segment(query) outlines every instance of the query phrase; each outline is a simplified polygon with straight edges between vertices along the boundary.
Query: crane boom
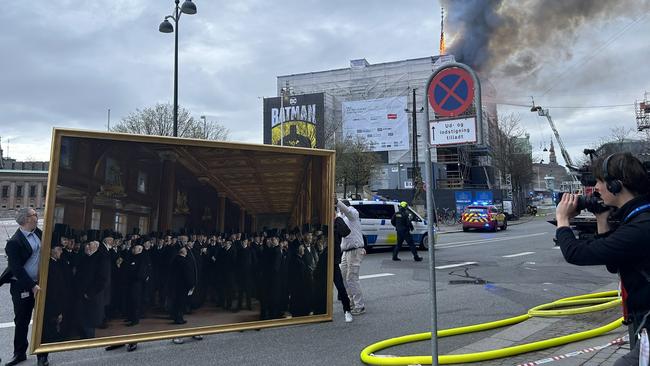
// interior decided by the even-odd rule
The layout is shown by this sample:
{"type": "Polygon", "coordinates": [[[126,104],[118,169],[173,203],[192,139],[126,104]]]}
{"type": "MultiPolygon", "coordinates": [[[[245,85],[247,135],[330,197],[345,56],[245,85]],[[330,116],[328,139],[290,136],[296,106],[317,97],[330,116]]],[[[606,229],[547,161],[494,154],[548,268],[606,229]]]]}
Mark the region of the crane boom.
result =
{"type": "Polygon", "coordinates": [[[572,160],[567,151],[559,133],[556,128],[554,123],[547,109],[544,110],[540,109],[537,113],[541,116],[545,116],[547,119],[552,129],[556,139],[560,147],[561,153],[568,167],[574,167],[572,160]]]}
{"type": "MultiPolygon", "coordinates": [[[[533,106],[531,109],[532,112],[537,112],[539,116],[546,117],[551,127],[559,146],[560,146],[561,153],[565,161],[566,165],[570,172],[572,172],[576,169],[570,156],[567,151],[558,131],[549,113],[548,109],[544,109],[540,106],[535,106],[533,101],[533,106]]],[[[571,175],[574,181],[577,181],[577,178],[573,172],[571,175]]]]}

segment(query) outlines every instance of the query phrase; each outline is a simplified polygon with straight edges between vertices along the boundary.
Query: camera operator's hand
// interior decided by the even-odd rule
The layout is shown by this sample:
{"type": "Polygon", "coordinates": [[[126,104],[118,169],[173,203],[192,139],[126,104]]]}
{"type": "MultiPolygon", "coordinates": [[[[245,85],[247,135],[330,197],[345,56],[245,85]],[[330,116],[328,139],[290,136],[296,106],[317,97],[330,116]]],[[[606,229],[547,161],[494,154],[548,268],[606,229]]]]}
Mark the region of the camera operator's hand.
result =
{"type": "Polygon", "coordinates": [[[578,195],[565,193],[562,197],[556,208],[556,213],[557,227],[570,227],[569,220],[574,217],[578,215],[577,208],[577,201],[578,195]]]}
{"type": "Polygon", "coordinates": [[[608,219],[611,212],[611,209],[606,211],[596,214],[595,215],[597,222],[597,230],[598,234],[603,234],[611,230],[608,219]]]}

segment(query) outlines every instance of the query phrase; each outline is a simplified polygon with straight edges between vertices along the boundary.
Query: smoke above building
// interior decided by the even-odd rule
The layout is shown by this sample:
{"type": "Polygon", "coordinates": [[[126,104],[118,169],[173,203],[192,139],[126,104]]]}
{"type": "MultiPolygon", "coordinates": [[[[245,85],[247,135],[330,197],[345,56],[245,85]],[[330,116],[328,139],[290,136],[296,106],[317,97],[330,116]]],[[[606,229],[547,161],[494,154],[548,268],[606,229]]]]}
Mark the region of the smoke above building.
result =
{"type": "Polygon", "coordinates": [[[617,1],[599,0],[440,0],[446,15],[445,26],[447,53],[455,56],[456,60],[469,65],[490,78],[532,76],[537,73],[547,59],[572,59],[572,47],[579,31],[598,22],[622,17],[635,19],[648,10],[650,1],[646,0],[623,0],[617,1]]]}

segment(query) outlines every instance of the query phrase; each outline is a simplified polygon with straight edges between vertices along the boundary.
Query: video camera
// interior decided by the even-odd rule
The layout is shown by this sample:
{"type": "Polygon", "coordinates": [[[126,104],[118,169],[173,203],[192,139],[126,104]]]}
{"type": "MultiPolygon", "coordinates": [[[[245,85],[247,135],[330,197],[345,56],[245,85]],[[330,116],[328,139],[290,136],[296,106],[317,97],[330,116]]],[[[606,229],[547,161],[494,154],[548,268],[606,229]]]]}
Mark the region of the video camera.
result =
{"type": "MultiPolygon", "coordinates": [[[[585,209],[592,213],[596,214],[604,212],[610,209],[612,207],[605,206],[598,192],[592,193],[594,194],[583,196],[578,196],[577,203],[577,211],[579,212],[585,209]]],[[[574,173],[584,187],[592,187],[596,185],[596,179],[593,174],[592,169],[592,163],[588,163],[577,169],[574,168],[574,173]]],[[[586,149],[582,152],[589,157],[592,162],[595,155],[596,157],[596,151],[592,149],[586,149]]],[[[643,165],[649,177],[648,185],[650,185],[650,161],[644,161],[643,165]]],[[[562,197],[564,192],[560,192],[555,203],[558,204],[562,197]]]]}
{"type": "MultiPolygon", "coordinates": [[[[588,211],[592,213],[597,214],[604,212],[610,209],[611,207],[605,205],[601,198],[599,193],[597,191],[591,195],[585,195],[587,196],[579,195],[577,198],[577,206],[576,210],[579,212],[586,209],[588,211]]],[[[558,204],[562,198],[563,194],[567,193],[569,192],[559,192],[555,203],[558,204]]]]}

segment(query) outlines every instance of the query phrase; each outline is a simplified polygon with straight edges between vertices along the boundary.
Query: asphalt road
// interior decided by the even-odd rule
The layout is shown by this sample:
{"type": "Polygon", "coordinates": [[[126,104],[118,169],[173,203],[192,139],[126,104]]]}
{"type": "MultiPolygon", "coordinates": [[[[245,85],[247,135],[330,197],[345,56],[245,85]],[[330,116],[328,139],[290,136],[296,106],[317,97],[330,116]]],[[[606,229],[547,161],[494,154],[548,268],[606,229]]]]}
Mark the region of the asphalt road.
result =
{"type": "MultiPolygon", "coordinates": [[[[136,352],[126,353],[124,349],[110,352],[94,349],[53,354],[50,358],[53,365],[137,365],[144,364],[173,365],[184,364],[199,365],[360,365],[359,354],[366,345],[388,338],[430,330],[431,317],[427,252],[420,252],[426,261],[415,263],[408,251],[401,251],[402,262],[392,262],[390,251],[382,250],[368,254],[362,265],[362,275],[386,275],[361,280],[367,304],[367,314],[355,317],[354,322],[347,325],[343,320],[340,304],[335,302],[334,322],[206,336],[203,341],[188,340],[184,345],[175,345],[167,341],[143,343],[136,352]]],[[[525,313],[531,307],[560,298],[594,291],[616,281],[615,275],[607,273],[603,267],[577,267],[565,263],[560,252],[553,244],[554,227],[539,218],[531,222],[509,227],[507,231],[494,233],[472,232],[440,235],[436,250],[436,272],[438,328],[442,329],[496,320],[525,313]]],[[[0,290],[0,354],[4,361],[11,356],[13,331],[11,303],[8,286],[3,286],[0,290]]],[[[495,330],[481,333],[440,339],[439,350],[442,355],[488,336],[495,330]]],[[[401,346],[384,352],[398,354],[426,354],[430,349],[429,341],[401,346]]],[[[6,267],[6,259],[0,255],[0,268],[6,267]]]]}

